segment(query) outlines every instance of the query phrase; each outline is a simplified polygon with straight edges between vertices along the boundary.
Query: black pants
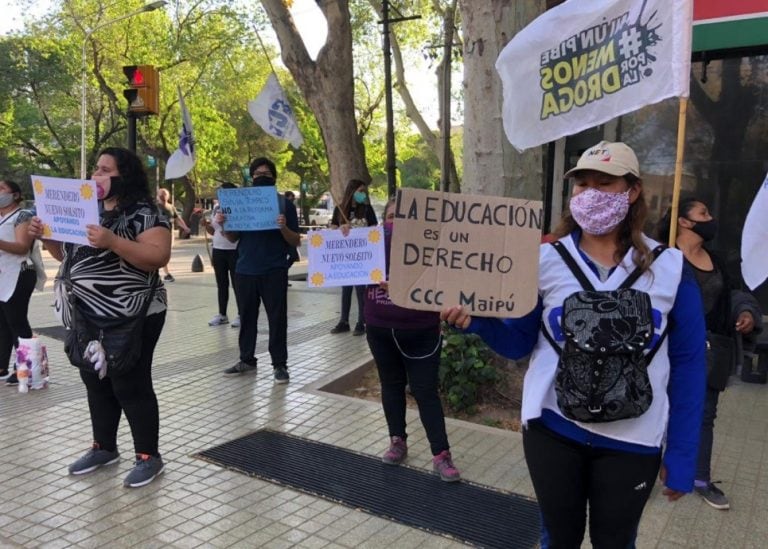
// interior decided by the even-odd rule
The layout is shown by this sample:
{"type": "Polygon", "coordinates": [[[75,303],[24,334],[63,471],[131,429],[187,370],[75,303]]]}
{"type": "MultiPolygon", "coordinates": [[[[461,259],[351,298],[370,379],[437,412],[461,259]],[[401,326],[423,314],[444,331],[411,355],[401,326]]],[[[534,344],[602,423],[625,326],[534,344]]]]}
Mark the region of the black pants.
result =
{"type": "Polygon", "coordinates": [[[238,255],[236,249],[231,250],[214,248],[212,252],[212,262],[217,286],[218,306],[218,311],[220,315],[226,316],[227,312],[229,297],[229,287],[230,279],[234,290],[237,307],[239,315],[239,303],[236,283],[235,282],[235,267],[238,255]]]}
{"type": "Polygon", "coordinates": [[[343,286],[342,289],[341,315],[340,322],[343,323],[349,323],[349,319],[352,300],[352,292],[354,288],[357,300],[358,308],[358,313],[357,324],[362,325],[364,324],[364,303],[366,286],[362,285],[357,286],[343,286]]]}
{"type": "Polygon", "coordinates": [[[12,350],[17,344],[19,337],[26,338],[31,338],[33,334],[27,318],[30,299],[36,282],[36,273],[34,269],[25,269],[20,272],[14,292],[7,302],[0,301],[0,371],[8,368],[12,350]]]}
{"type": "Polygon", "coordinates": [[[399,436],[406,439],[406,399],[405,390],[407,383],[417,402],[421,421],[427,434],[433,456],[449,449],[442,406],[438,393],[438,373],[440,361],[440,331],[436,328],[421,330],[402,330],[376,327],[368,325],[366,333],[368,343],[377,366],[382,389],[382,404],[387,422],[390,436],[399,436]]]}
{"type": "Polygon", "coordinates": [[[288,269],[281,269],[262,275],[250,275],[236,274],[236,281],[240,304],[241,325],[239,335],[240,360],[250,364],[256,364],[255,354],[259,311],[262,301],[267,315],[269,328],[269,351],[272,361],[273,368],[282,368],[287,367],[287,297],[288,269]]]}
{"type": "Polygon", "coordinates": [[[134,368],[122,375],[113,377],[108,374],[106,378],[100,380],[96,374],[81,370],[80,375],[86,386],[94,439],[102,449],[112,451],[116,449],[118,428],[121,412],[125,412],[132,433],[135,453],[158,456],[159,422],[159,411],[157,399],[153,387],[151,373],[153,353],[165,321],[166,311],[148,316],[143,327],[141,356],[134,368]]]}
{"type": "Polygon", "coordinates": [[[713,444],[714,432],[714,424],[717,414],[717,409],[720,391],[707,387],[705,396],[703,416],[695,479],[701,481],[711,481],[711,459],[713,444]]]}
{"type": "Polygon", "coordinates": [[[590,538],[594,548],[622,549],[632,545],[643,509],[654,485],[661,461],[660,452],[655,454],[638,454],[598,448],[581,444],[556,434],[537,421],[531,421],[523,432],[525,457],[543,518],[542,548],[579,549],[584,538],[587,504],[589,508],[590,538]]]}

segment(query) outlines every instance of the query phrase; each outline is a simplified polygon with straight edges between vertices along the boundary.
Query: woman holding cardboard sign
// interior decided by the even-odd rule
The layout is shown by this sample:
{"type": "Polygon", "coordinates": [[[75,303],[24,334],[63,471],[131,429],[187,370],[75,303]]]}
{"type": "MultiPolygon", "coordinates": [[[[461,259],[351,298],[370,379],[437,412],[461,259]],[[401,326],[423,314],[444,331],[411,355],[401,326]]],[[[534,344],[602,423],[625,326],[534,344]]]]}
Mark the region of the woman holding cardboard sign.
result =
{"type": "Polygon", "coordinates": [[[684,267],[682,254],[648,238],[642,231],[647,212],[638,162],[634,152],[623,143],[602,142],[586,150],[574,168],[566,173],[574,183],[569,209],[554,232],[558,241],[541,246],[539,265],[539,304],[530,314],[516,319],[474,318],[460,307],[448,307],[440,314],[448,323],[479,335],[499,353],[514,360],[532,354],[525,379],[521,414],[525,455],[542,514],[542,546],[579,547],[583,539],[589,506],[590,540],[595,547],[626,547],[632,544],[645,503],[652,490],[657,472],[665,486],[663,493],[672,501],[692,490],[704,393],[704,323],[700,293],[692,273],[684,267]]]}
{"type": "MultiPolygon", "coordinates": [[[[417,401],[420,418],[425,429],[433,458],[433,468],[443,481],[452,482],[460,480],[460,473],[453,464],[447,437],[443,412],[438,390],[438,373],[441,355],[442,341],[439,316],[436,312],[411,310],[397,306],[389,298],[387,282],[366,287],[365,315],[367,340],[378,369],[382,392],[382,404],[389,429],[390,445],[382,457],[384,464],[399,465],[407,458],[406,409],[406,384],[417,401]]],[[[394,200],[389,200],[384,213],[385,252],[388,266],[394,217],[394,200]]]]}

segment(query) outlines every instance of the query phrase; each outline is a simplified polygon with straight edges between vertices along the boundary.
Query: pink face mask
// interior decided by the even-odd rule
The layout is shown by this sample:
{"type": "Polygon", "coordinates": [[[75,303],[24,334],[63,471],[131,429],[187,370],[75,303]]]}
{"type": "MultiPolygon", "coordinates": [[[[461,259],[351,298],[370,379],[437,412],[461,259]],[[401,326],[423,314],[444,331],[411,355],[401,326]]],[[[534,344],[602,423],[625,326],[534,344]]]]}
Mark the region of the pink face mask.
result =
{"type": "Polygon", "coordinates": [[[629,191],[617,193],[603,191],[593,188],[589,188],[570,198],[569,209],[574,219],[584,232],[594,235],[601,235],[609,233],[623,221],[629,211],[629,191]]]}

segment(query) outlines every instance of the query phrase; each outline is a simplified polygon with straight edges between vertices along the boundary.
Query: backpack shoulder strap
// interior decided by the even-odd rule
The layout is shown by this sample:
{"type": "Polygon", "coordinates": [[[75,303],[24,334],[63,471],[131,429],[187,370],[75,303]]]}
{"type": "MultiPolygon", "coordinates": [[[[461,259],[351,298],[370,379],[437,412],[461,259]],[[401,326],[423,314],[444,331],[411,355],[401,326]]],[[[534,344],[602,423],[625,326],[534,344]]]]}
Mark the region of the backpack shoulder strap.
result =
{"type": "Polygon", "coordinates": [[[583,288],[584,290],[595,291],[594,287],[584,274],[572,256],[560,241],[555,241],[550,243],[552,247],[556,250],[583,288]]]}
{"type": "MultiPolygon", "coordinates": [[[[624,281],[619,287],[618,289],[625,289],[631,287],[639,278],[642,274],[639,268],[636,268],[624,281]]],[[[652,256],[651,265],[661,254],[661,253],[667,249],[667,246],[661,244],[652,250],[652,256]]]]}
{"type": "Polygon", "coordinates": [[[545,338],[550,344],[559,357],[562,353],[562,349],[556,342],[545,326],[544,322],[541,322],[540,328],[545,338]]]}

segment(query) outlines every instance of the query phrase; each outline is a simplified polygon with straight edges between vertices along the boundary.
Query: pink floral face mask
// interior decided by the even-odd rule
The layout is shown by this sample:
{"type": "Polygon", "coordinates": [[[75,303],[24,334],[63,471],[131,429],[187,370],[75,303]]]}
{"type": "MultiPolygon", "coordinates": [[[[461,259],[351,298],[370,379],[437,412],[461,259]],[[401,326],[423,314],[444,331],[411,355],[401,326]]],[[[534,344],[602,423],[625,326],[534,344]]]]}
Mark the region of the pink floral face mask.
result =
{"type": "Polygon", "coordinates": [[[594,188],[588,188],[571,198],[569,208],[574,219],[584,232],[594,235],[601,235],[609,233],[623,221],[629,211],[629,190],[619,193],[601,191],[594,188]]]}

